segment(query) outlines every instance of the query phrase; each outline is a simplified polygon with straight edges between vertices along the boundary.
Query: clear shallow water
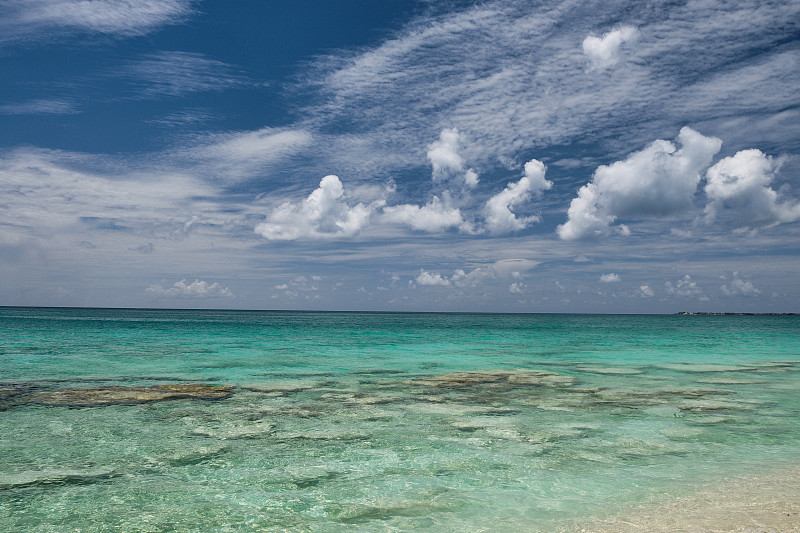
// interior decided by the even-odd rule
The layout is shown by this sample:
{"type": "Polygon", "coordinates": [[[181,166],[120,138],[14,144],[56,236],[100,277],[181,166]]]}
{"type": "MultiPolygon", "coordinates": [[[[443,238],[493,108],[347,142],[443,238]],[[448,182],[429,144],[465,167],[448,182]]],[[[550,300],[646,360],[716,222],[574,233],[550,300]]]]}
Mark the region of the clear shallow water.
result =
{"type": "Polygon", "coordinates": [[[323,531],[488,530],[555,531],[625,510],[631,504],[688,494],[698,484],[734,473],[753,473],[799,462],[800,448],[800,317],[746,316],[649,316],[296,313],[0,308],[0,512],[2,531],[323,531]],[[224,400],[180,398],[163,401],[82,406],[52,400],[66,389],[142,388],[178,383],[233,386],[224,400]]]}

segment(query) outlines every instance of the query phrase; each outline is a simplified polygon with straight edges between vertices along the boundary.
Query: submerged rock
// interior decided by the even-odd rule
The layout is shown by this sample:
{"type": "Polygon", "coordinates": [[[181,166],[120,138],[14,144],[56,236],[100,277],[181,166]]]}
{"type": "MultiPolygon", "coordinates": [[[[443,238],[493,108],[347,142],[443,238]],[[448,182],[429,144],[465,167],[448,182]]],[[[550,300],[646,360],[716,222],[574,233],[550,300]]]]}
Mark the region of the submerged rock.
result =
{"type": "Polygon", "coordinates": [[[495,371],[472,371],[456,372],[419,378],[406,381],[411,385],[446,388],[465,388],[475,386],[494,385],[517,386],[565,387],[571,385],[576,381],[573,377],[561,375],[553,372],[538,370],[522,370],[506,371],[499,370],[495,371]]]}
{"type": "Polygon", "coordinates": [[[227,398],[232,395],[233,387],[202,384],[165,384],[148,387],[107,386],[92,388],[61,389],[33,392],[19,399],[21,403],[56,406],[83,407],[122,404],[133,404],[187,398],[207,400],[218,400],[227,398]]]}
{"type": "Polygon", "coordinates": [[[0,411],[6,410],[14,405],[19,397],[36,389],[31,385],[11,383],[4,383],[0,385],[0,411]]]}
{"type": "Polygon", "coordinates": [[[749,409],[752,407],[739,403],[704,400],[687,400],[677,407],[682,411],[702,413],[702,412],[725,411],[740,410],[745,409],[749,409]]]}
{"type": "Polygon", "coordinates": [[[323,386],[326,382],[319,381],[297,380],[291,380],[287,381],[280,381],[258,384],[252,384],[242,385],[241,388],[245,390],[258,393],[273,394],[281,394],[281,395],[314,389],[323,386]]]}
{"type": "Polygon", "coordinates": [[[192,435],[213,437],[224,440],[237,439],[255,439],[269,435],[273,430],[275,426],[272,422],[261,421],[231,425],[225,425],[217,427],[200,427],[194,428],[191,432],[192,435]]]}
{"type": "Polygon", "coordinates": [[[763,384],[767,381],[750,379],[728,378],[707,378],[697,380],[698,383],[706,384],[723,385],[732,385],[755,384],[763,384]]]}
{"type": "Polygon", "coordinates": [[[726,372],[751,372],[757,370],[757,367],[753,366],[728,365],[718,364],[689,363],[677,363],[673,364],[669,364],[659,365],[659,368],[687,373],[703,373],[726,372]]]}
{"type": "Polygon", "coordinates": [[[175,467],[189,466],[206,463],[213,461],[221,457],[230,450],[226,447],[222,446],[203,446],[191,448],[183,449],[162,457],[152,458],[148,458],[150,463],[156,465],[167,465],[175,467]]]}
{"type": "Polygon", "coordinates": [[[643,369],[632,367],[612,367],[590,366],[581,366],[576,368],[577,371],[603,375],[617,375],[621,376],[632,375],[639,375],[644,373],[643,369]]]}
{"type": "Polygon", "coordinates": [[[64,484],[87,484],[116,477],[118,475],[112,469],[106,468],[92,468],[88,469],[56,469],[32,470],[0,475],[0,489],[7,489],[30,486],[41,485],[64,484]]]}

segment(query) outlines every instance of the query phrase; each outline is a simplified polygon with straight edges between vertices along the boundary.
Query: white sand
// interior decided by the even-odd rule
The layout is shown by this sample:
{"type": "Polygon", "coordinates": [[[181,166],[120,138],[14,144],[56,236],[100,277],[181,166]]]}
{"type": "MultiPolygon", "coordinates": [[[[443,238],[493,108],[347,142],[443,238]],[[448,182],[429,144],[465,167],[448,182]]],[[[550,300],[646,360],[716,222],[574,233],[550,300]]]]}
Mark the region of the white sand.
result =
{"type": "Polygon", "coordinates": [[[789,468],[765,475],[731,478],[719,483],[705,487],[693,495],[638,507],[624,514],[578,528],[581,532],[685,532],[690,533],[735,532],[762,533],[789,532],[800,532],[800,468],[789,468]]]}

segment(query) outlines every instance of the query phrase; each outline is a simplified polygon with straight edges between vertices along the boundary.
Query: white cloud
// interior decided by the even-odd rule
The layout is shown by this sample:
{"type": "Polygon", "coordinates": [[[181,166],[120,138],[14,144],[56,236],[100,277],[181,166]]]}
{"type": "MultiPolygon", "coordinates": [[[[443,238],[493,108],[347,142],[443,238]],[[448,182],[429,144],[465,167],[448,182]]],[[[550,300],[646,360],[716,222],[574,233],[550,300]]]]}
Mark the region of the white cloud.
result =
{"type": "Polygon", "coordinates": [[[620,28],[604,34],[602,38],[591,36],[586,37],[583,43],[583,50],[589,61],[592,69],[604,69],[613,66],[618,62],[621,48],[623,44],[632,44],[639,38],[639,32],[635,27],[629,26],[624,26],[620,28]]]}
{"type": "Polygon", "coordinates": [[[618,274],[614,273],[605,273],[600,276],[600,282],[605,283],[612,283],[621,282],[621,278],[618,274]]]}
{"type": "MultiPolygon", "coordinates": [[[[592,181],[579,190],[578,197],[573,199],[568,210],[568,221],[556,229],[563,240],[574,240],[605,236],[611,232],[611,224],[620,217],[652,217],[672,215],[690,209],[700,178],[700,173],[709,166],[714,155],[719,151],[722,143],[719,139],[702,135],[687,127],[680,129],[678,141],[682,146],[678,150],[672,142],[658,140],[639,152],[632,153],[627,159],[598,167],[593,176],[592,181]]],[[[627,226],[621,225],[614,229],[628,234],[627,226]]]]}
{"type": "Polygon", "coordinates": [[[674,284],[668,281],[665,284],[665,289],[667,294],[680,297],[703,297],[703,292],[701,288],[697,286],[697,282],[693,281],[690,275],[686,274],[682,279],[680,279],[674,284]]]}
{"type": "Polygon", "coordinates": [[[654,292],[650,287],[650,286],[645,284],[640,286],[637,291],[639,295],[640,296],[644,298],[650,298],[654,297],[655,293],[654,292]]]}
{"type": "Polygon", "coordinates": [[[493,273],[491,271],[481,267],[478,267],[468,273],[461,269],[456,269],[450,281],[457,287],[475,287],[484,281],[493,277],[493,273]]]}
{"type": "Polygon", "coordinates": [[[205,299],[228,298],[234,298],[234,294],[226,287],[221,286],[218,282],[210,283],[196,279],[188,283],[186,279],[182,279],[171,286],[165,287],[162,285],[152,285],[146,289],[146,295],[153,297],[164,297],[184,299],[205,299]]]}
{"type": "Polygon", "coordinates": [[[126,64],[116,75],[127,79],[137,88],[133,98],[152,98],[160,96],[179,96],[196,92],[217,91],[249,83],[244,76],[237,72],[235,68],[223,62],[206,58],[201,54],[177,51],[162,51],[147,56],[143,59],[126,64]]]}
{"type": "Polygon", "coordinates": [[[523,294],[523,289],[525,288],[525,284],[520,282],[516,282],[509,285],[509,292],[513,294],[523,294]]]}
{"type": "Polygon", "coordinates": [[[47,28],[61,28],[111,34],[134,35],[146,33],[161,25],[180,21],[191,13],[192,0],[10,0],[5,7],[7,19],[6,25],[13,22],[16,30],[12,33],[28,34],[32,30],[43,30],[47,28]]]}
{"type": "Polygon", "coordinates": [[[253,131],[228,133],[212,135],[201,139],[194,145],[179,151],[177,157],[184,160],[186,165],[194,166],[201,173],[216,181],[235,181],[254,176],[263,171],[265,167],[275,164],[310,144],[313,136],[308,131],[295,129],[286,130],[269,128],[263,128],[253,131]]]}
{"type": "MultiPolygon", "coordinates": [[[[756,1],[721,4],[718,0],[643,5],[629,2],[605,3],[600,24],[635,20],[643,37],[635,46],[637,61],[621,61],[604,75],[586,75],[586,57],[580,46],[590,28],[598,27],[597,10],[577,8],[581,3],[541,2],[534,10],[523,0],[491,0],[448,12],[445,8],[433,9],[374,47],[317,58],[301,80],[321,89],[322,103],[302,110],[312,121],[332,129],[342,119],[354,124],[359,134],[336,137],[336,142],[325,142],[323,168],[330,168],[331,160],[359,167],[350,174],[354,179],[382,173],[391,174],[403,165],[417,164],[421,156],[418,141],[439,134],[443,128],[458,128],[469,164],[482,169],[533,148],[582,142],[601,143],[616,152],[641,143],[687,124],[705,124],[703,131],[719,136],[727,130],[720,123],[736,118],[750,125],[755,118],[800,105],[798,51],[784,45],[795,38],[785,21],[798,19],[800,4],[788,1],[774,2],[765,10],[756,1]]],[[[788,123],[779,132],[794,131],[788,123]]]]}
{"type": "Polygon", "coordinates": [[[13,220],[15,224],[49,236],[76,229],[82,223],[93,223],[107,228],[124,229],[134,233],[158,227],[170,232],[181,230],[193,211],[203,212],[204,216],[219,221],[218,215],[208,212],[209,202],[197,198],[215,198],[219,193],[218,189],[188,175],[163,169],[158,173],[141,172],[121,175],[101,170],[108,165],[104,159],[77,153],[45,150],[17,149],[0,157],[0,195],[4,200],[4,220],[13,220]],[[95,172],[80,170],[82,166],[102,169],[95,172]]]}
{"type": "Polygon", "coordinates": [[[693,234],[691,230],[687,230],[676,228],[670,228],[670,234],[678,238],[687,239],[691,238],[693,234]]]}
{"type": "Polygon", "coordinates": [[[73,101],[62,99],[37,99],[21,103],[0,105],[0,114],[15,115],[67,115],[79,113],[78,109],[73,101]]]}
{"type": "Polygon", "coordinates": [[[515,259],[508,259],[500,260],[491,265],[491,269],[499,275],[506,277],[510,276],[515,278],[520,277],[522,272],[528,271],[534,268],[540,264],[541,262],[527,259],[515,259]]]}
{"type": "Polygon", "coordinates": [[[540,195],[543,191],[552,188],[552,182],[545,179],[546,166],[535,158],[525,164],[524,176],[517,183],[509,183],[505,189],[490,198],[486,203],[485,208],[487,229],[493,234],[502,234],[520,230],[539,220],[538,216],[519,217],[510,209],[529,200],[532,194],[540,195]]]}
{"type": "Polygon", "coordinates": [[[460,209],[453,207],[449,207],[435,195],[431,200],[422,207],[409,204],[405,204],[394,206],[384,207],[382,220],[389,223],[398,223],[407,225],[415,230],[431,232],[440,232],[453,227],[466,227],[460,209]]]}
{"type": "Polygon", "coordinates": [[[482,267],[478,267],[469,272],[462,269],[456,269],[452,276],[448,277],[437,272],[429,272],[421,269],[420,274],[413,280],[417,285],[424,286],[454,286],[460,288],[475,287],[482,283],[484,280],[493,278],[495,274],[490,270],[482,267]]]}
{"type": "Polygon", "coordinates": [[[463,180],[463,184],[471,188],[478,184],[478,174],[472,169],[465,169],[465,161],[459,153],[461,135],[458,129],[442,129],[439,139],[431,144],[427,153],[427,157],[431,163],[433,168],[432,176],[434,181],[442,181],[457,177],[463,180]]]}
{"type": "Polygon", "coordinates": [[[417,285],[426,286],[450,286],[450,280],[444,277],[439,273],[428,272],[423,269],[418,276],[414,280],[417,285]]]}
{"type": "Polygon", "coordinates": [[[769,157],[757,149],[741,150],[733,156],[723,159],[707,170],[705,191],[709,201],[705,209],[706,222],[711,222],[723,213],[730,213],[734,227],[767,227],[800,220],[800,202],[789,200],[780,201],[778,192],[769,187],[781,162],[769,157]]]}
{"type": "Polygon", "coordinates": [[[385,200],[378,200],[368,205],[361,203],[350,205],[346,201],[342,184],[336,175],[327,175],[321,181],[319,187],[300,203],[286,202],[276,208],[267,216],[267,220],[255,227],[255,232],[269,240],[325,239],[345,237],[352,237],[368,224],[374,212],[384,204],[385,200]]]}
{"type": "Polygon", "coordinates": [[[733,272],[733,278],[729,285],[722,285],[720,288],[723,294],[727,296],[738,296],[753,297],[758,295],[762,292],[754,286],[752,282],[740,279],[737,272],[733,272]]]}

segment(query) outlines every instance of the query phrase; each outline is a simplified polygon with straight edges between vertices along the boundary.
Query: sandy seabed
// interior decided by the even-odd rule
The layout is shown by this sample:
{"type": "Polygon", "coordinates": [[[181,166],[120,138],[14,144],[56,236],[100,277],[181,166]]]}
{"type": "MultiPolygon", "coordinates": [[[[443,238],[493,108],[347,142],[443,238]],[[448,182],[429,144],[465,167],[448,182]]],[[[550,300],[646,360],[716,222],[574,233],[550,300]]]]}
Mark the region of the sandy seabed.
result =
{"type": "Polygon", "coordinates": [[[632,532],[684,532],[699,533],[732,532],[763,533],[800,532],[800,468],[791,468],[756,476],[743,476],[727,479],[722,482],[704,487],[694,494],[656,503],[641,505],[623,514],[580,527],[578,531],[589,533],[632,532]]]}

